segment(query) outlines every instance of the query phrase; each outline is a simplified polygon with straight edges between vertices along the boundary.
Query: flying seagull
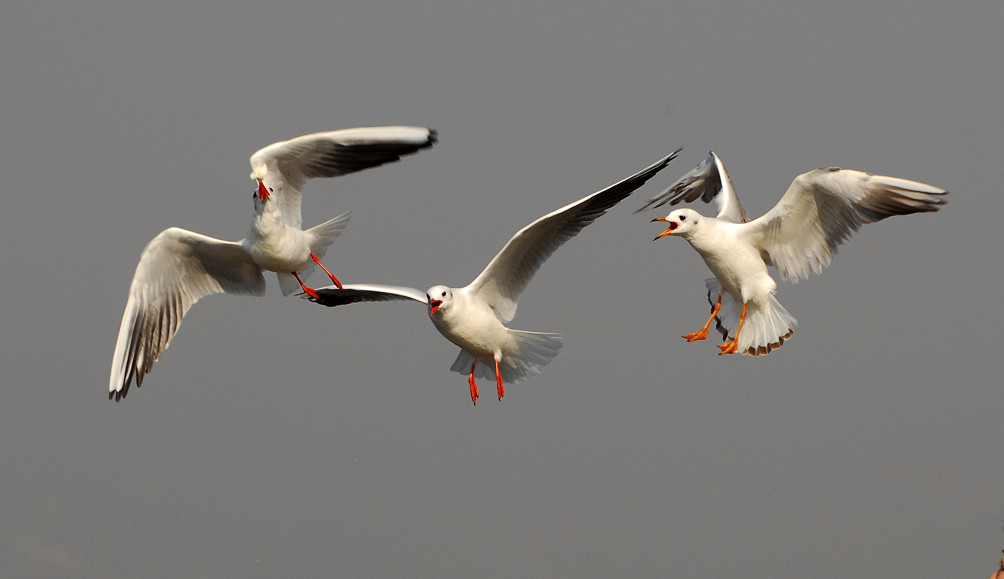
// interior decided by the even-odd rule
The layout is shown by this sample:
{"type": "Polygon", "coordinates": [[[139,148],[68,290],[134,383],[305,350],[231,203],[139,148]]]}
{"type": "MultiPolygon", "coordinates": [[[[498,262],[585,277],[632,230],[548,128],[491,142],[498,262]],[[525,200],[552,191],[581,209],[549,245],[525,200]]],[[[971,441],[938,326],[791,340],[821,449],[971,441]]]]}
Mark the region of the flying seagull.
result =
{"type": "Polygon", "coordinates": [[[667,222],[668,228],[656,237],[677,236],[687,240],[702,257],[715,277],[705,280],[712,311],[707,322],[699,331],[682,336],[689,341],[706,339],[712,320],[723,336],[720,354],[741,353],[752,355],[766,354],[779,347],[792,335],[797,320],[774,298],[776,284],[766,268],[773,264],[784,278],[796,282],[828,265],[840,244],[862,225],[897,215],[936,211],[947,191],[937,187],[909,180],[832,167],[819,169],[797,176],[776,206],[760,218],[749,222],[724,165],[713,151],[708,158],[665,191],[654,197],[637,212],[664,205],[701,200],[715,203],[719,211],[716,218],[706,217],[689,208],[677,209],[652,221],[667,222]]]}
{"type": "Polygon", "coordinates": [[[678,154],[679,149],[641,171],[619,182],[539,218],[516,233],[478,276],[468,286],[457,288],[437,284],[424,293],[415,288],[372,284],[347,284],[342,288],[317,288],[318,296],[300,294],[310,300],[330,307],[365,301],[409,300],[426,304],[431,321],[442,335],[462,349],[450,370],[468,375],[471,399],[476,404],[479,394],[475,378],[496,379],[498,400],[504,396],[504,382],[517,383],[538,372],[556,356],[563,343],[559,334],[522,331],[508,327],[516,312],[519,296],[535,273],[554,251],[664,168],[678,154]]]}
{"type": "Polygon", "coordinates": [[[115,346],[110,374],[109,397],[117,401],[126,395],[133,379],[137,387],[169,344],[188,309],[202,297],[217,293],[263,295],[266,288],[262,270],[276,271],[282,293],[287,296],[299,287],[308,293],[315,291],[302,283],[317,263],[337,285],[341,283],[319,261],[347,224],[348,212],[307,230],[301,230],[301,187],[310,178],[339,176],[399,160],[403,156],[432,146],[437,140],[436,131],[419,127],[390,126],[357,128],[311,134],[267,146],[250,157],[251,177],[257,182],[252,219],[247,237],[239,242],[225,241],[175,227],[160,232],[144,249],[134,275],[115,346]]]}

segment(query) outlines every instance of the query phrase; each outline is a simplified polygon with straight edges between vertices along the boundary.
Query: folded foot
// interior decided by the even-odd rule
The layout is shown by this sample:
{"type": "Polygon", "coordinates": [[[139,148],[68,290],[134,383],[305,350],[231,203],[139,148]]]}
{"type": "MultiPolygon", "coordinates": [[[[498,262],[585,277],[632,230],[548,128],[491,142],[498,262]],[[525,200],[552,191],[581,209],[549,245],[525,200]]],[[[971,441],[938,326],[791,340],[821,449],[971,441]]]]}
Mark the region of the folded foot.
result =
{"type": "Polygon", "coordinates": [[[499,370],[499,360],[495,359],[495,371],[497,382],[497,388],[498,400],[501,401],[504,395],[504,388],[502,379],[499,370]]]}
{"type": "Polygon", "coordinates": [[[475,405],[479,397],[479,393],[478,388],[475,381],[474,374],[474,370],[477,363],[476,360],[471,368],[471,372],[469,376],[470,393],[472,401],[475,405]]]}

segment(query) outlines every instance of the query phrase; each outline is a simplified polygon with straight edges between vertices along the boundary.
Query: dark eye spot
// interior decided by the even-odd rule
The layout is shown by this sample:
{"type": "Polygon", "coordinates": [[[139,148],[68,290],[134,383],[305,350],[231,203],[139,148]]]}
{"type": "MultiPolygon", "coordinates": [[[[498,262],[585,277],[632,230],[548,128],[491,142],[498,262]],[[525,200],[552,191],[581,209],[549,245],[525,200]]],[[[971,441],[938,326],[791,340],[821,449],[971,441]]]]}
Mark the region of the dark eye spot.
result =
{"type": "Polygon", "coordinates": [[[446,292],[444,292],[446,291],[442,292],[441,297],[446,297],[446,292]]]}
{"type": "Polygon", "coordinates": [[[681,215],[680,217],[680,221],[685,221],[686,219],[686,215],[681,215]]]}

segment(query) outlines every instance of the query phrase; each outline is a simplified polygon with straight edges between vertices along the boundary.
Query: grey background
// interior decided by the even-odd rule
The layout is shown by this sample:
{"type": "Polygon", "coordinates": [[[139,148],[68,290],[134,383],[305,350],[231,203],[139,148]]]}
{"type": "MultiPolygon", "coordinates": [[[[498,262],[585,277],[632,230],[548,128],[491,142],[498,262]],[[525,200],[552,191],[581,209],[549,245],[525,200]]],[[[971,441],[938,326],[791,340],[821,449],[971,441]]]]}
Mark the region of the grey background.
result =
{"type": "Polygon", "coordinates": [[[890,1],[717,3],[617,2],[215,2],[210,9],[190,2],[62,1],[7,5],[0,26],[0,139],[3,403],[0,409],[0,559],[8,576],[85,577],[601,577],[986,577],[996,565],[1004,537],[1004,389],[1001,385],[1001,172],[1004,3],[994,0],[955,3],[890,1]],[[472,408],[464,377],[447,371],[456,354],[415,303],[372,304],[329,310],[279,295],[273,275],[265,298],[213,296],[197,304],[145,384],[118,405],[105,399],[111,352],[131,277],[143,245],[169,225],[236,241],[244,235],[252,209],[248,156],[263,145],[309,132],[378,124],[423,124],[440,130],[441,145],[391,166],[306,187],[305,226],[351,209],[354,218],[326,261],[344,282],[467,284],[512,234],[530,220],[631,174],[680,145],[686,150],[659,177],[558,251],[524,292],[514,328],[565,333],[566,347],[544,373],[472,408]],[[942,213],[891,219],[859,232],[820,277],[779,287],[779,299],[801,322],[792,340],[768,358],[718,357],[713,342],[686,344],[678,335],[697,329],[707,315],[701,258],[682,240],[650,241],[661,229],[633,209],[702,159],[710,147],[722,156],[751,215],[770,209],[797,173],[833,164],[924,181],[953,191],[942,213]]]}

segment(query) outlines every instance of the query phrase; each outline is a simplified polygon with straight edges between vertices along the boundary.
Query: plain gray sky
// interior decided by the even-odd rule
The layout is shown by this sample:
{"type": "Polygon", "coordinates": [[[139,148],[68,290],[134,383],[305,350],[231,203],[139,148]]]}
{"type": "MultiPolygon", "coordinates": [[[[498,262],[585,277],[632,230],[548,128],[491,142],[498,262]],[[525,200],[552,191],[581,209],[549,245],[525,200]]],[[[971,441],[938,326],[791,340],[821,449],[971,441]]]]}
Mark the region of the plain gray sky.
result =
{"type": "Polygon", "coordinates": [[[464,1],[151,3],[15,2],[0,21],[0,172],[5,203],[0,215],[3,405],[0,414],[0,558],[9,576],[84,577],[723,577],[987,577],[1004,542],[1004,388],[1001,384],[1002,192],[1004,5],[997,0],[958,3],[890,1],[717,3],[464,1]],[[340,179],[310,182],[304,192],[305,226],[351,209],[352,221],[325,261],[343,281],[427,286],[467,284],[516,230],[542,215],[637,171],[680,145],[685,151],[662,174],[558,251],[526,289],[513,327],[565,333],[565,349],[542,374],[472,407],[464,377],[448,371],[456,353],[415,303],[368,304],[330,310],[280,295],[272,274],[266,298],[211,296],[196,305],[142,387],[117,405],[105,397],[110,359],[130,280],[144,244],[171,225],[234,241],[244,236],[252,209],[248,156],[263,145],[315,131],[379,124],[427,125],[440,130],[440,145],[396,164],[340,179]],[[941,213],[890,219],[858,232],[820,277],[779,287],[778,298],[801,322],[792,340],[766,358],[719,357],[712,342],[688,344],[679,337],[705,321],[705,265],[683,240],[650,241],[662,229],[632,210],[702,160],[711,147],[722,156],[751,215],[769,210],[798,173],[831,164],[924,181],[953,191],[941,213]]]}

